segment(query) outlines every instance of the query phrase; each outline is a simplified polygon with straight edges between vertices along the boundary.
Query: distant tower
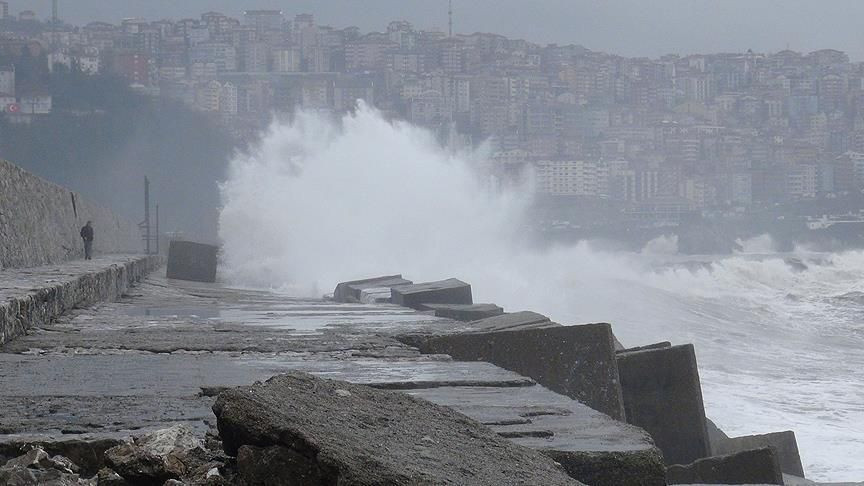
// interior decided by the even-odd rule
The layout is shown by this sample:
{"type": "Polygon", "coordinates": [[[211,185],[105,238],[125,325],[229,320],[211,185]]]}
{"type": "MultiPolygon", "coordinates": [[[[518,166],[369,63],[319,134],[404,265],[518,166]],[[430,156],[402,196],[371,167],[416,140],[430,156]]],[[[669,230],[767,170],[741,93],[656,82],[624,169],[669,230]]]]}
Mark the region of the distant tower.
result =
{"type": "Polygon", "coordinates": [[[52,35],[52,46],[54,50],[57,50],[59,46],[58,38],[59,8],[59,0],[52,0],[52,25],[51,29],[52,35]]]}
{"type": "Polygon", "coordinates": [[[449,0],[449,8],[448,12],[449,18],[449,37],[453,37],[453,13],[452,0],[449,0]]]}

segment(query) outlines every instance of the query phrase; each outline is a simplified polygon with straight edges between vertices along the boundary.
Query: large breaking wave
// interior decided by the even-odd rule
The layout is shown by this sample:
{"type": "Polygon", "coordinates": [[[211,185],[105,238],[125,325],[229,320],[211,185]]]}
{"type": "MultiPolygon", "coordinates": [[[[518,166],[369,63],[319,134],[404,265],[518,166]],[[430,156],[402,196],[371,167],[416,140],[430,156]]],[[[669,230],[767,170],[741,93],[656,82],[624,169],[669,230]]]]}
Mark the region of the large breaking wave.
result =
{"type": "Polygon", "coordinates": [[[420,281],[456,276],[472,283],[476,301],[496,302],[511,310],[532,309],[563,323],[609,321],[624,344],[635,345],[663,340],[696,345],[708,414],[731,435],[795,429],[807,473],[815,479],[861,480],[864,473],[864,357],[860,351],[864,345],[864,253],[814,254],[802,249],[787,255],[774,254],[766,237],[743,242],[741,254],[697,260],[676,256],[674,238],[656,240],[639,253],[612,252],[587,242],[539,250],[526,244],[519,231],[530,200],[525,191],[489,192],[473,168],[480,154],[453,154],[442,149],[428,132],[404,123],[387,121],[373,110],[362,106],[356,113],[337,120],[309,113],[298,114],[293,120],[274,123],[253,151],[235,158],[223,187],[220,235],[224,244],[224,276],[234,284],[279,289],[301,295],[319,295],[332,290],[337,281],[398,272],[420,281]]]}

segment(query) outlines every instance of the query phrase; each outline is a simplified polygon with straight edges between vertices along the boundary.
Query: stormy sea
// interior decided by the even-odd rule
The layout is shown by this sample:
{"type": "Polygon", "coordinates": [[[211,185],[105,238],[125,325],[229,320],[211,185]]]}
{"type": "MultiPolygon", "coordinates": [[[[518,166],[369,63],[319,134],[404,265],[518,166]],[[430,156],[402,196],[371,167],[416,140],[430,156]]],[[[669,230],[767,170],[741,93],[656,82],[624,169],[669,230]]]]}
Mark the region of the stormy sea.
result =
{"type": "Polygon", "coordinates": [[[695,344],[707,415],[730,436],[794,429],[807,476],[813,480],[858,481],[864,479],[864,291],[864,250],[822,254],[803,247],[779,254],[767,236],[741,242],[742,251],[728,256],[679,256],[675,237],[659,237],[639,252],[616,251],[601,243],[586,241],[573,245],[539,246],[525,233],[523,222],[531,205],[530,190],[490,191],[488,180],[476,174],[486,157],[483,148],[473,152],[445,151],[430,133],[402,122],[389,121],[372,109],[361,107],[356,113],[337,120],[307,112],[273,123],[258,145],[235,158],[221,192],[220,236],[223,241],[225,277],[234,284],[309,296],[330,292],[338,281],[400,272],[417,281],[456,277],[472,284],[476,302],[495,302],[510,311],[534,310],[564,324],[610,321],[618,338],[628,347],[669,340],[674,344],[695,344]]]}

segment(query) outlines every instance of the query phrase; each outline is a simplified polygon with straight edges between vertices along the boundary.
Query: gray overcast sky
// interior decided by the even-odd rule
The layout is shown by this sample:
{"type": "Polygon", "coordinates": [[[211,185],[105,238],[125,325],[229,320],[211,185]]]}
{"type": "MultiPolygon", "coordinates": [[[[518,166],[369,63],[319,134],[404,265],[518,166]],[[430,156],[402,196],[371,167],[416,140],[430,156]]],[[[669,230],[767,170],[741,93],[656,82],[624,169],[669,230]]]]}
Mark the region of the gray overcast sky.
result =
{"type": "MultiPolygon", "coordinates": [[[[864,30],[860,27],[864,14],[864,0],[510,0],[454,0],[456,32],[494,32],[542,43],[581,44],[589,48],[629,56],[657,56],[672,52],[684,54],[700,52],[741,51],[751,48],[757,51],[776,51],[788,47],[805,52],[825,47],[845,50],[853,60],[864,60],[864,30]]],[[[447,28],[447,0],[100,0],[60,0],[62,18],[78,25],[93,20],[116,21],[124,17],[136,16],[150,19],[198,16],[202,11],[213,10],[236,16],[245,8],[279,8],[289,15],[304,12],[314,13],[319,23],[340,27],[355,25],[364,30],[383,30],[390,19],[407,19],[420,28],[447,28]]],[[[51,0],[9,0],[11,10],[33,9],[42,17],[49,16],[51,0]]]]}

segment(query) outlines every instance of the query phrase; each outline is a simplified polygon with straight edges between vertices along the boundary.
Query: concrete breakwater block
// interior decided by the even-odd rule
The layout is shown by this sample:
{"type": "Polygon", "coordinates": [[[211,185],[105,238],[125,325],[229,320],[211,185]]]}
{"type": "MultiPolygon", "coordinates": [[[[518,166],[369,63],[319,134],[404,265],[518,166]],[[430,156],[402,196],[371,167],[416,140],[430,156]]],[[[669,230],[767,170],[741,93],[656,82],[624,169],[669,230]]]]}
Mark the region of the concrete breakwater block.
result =
{"type": "Polygon", "coordinates": [[[468,305],[473,304],[471,285],[454,278],[446,280],[409,285],[400,286],[392,289],[392,303],[406,307],[421,309],[424,304],[463,304],[468,305]]]}
{"type": "Polygon", "coordinates": [[[236,458],[241,478],[255,484],[265,465],[269,484],[344,485],[468,484],[479,485],[521,484],[570,485],[582,484],[566,475],[556,463],[539,452],[516,444],[452,409],[404,394],[338,381],[320,379],[304,373],[292,373],[273,377],[266,382],[222,392],[213,407],[225,451],[236,458]]]}
{"type": "MultiPolygon", "coordinates": [[[[421,352],[429,354],[447,354],[458,360],[488,362],[531,378],[550,389],[577,400],[616,419],[624,420],[623,398],[618,380],[618,368],[610,324],[591,324],[578,326],[560,326],[532,329],[521,329],[513,330],[507,326],[493,332],[479,332],[433,337],[419,343],[421,352]]],[[[504,315],[480,321],[485,322],[508,317],[504,315]]],[[[551,324],[548,319],[539,323],[551,324]]]]}
{"type": "Polygon", "coordinates": [[[334,290],[333,298],[336,302],[349,303],[354,303],[361,302],[362,292],[368,289],[377,289],[390,288],[401,285],[409,285],[414,282],[404,279],[401,274],[399,275],[383,276],[339,283],[334,290]]]}
{"type": "Polygon", "coordinates": [[[502,308],[494,304],[423,304],[419,310],[430,311],[434,311],[434,315],[437,317],[447,318],[459,321],[468,322],[492,317],[500,315],[504,313],[502,308]]]}
{"type": "Polygon", "coordinates": [[[170,241],[167,269],[167,278],[172,279],[212,283],[216,281],[219,248],[217,246],[185,241],[170,241]]]}
{"type": "Polygon", "coordinates": [[[500,435],[520,445],[536,449],[560,463],[570,476],[591,486],[665,486],[665,467],[661,454],[648,434],[642,429],[611,418],[581,403],[538,385],[515,388],[489,387],[447,387],[411,390],[407,393],[450,407],[491,428],[500,435]]]}
{"type": "Polygon", "coordinates": [[[667,467],[667,484],[757,484],[784,485],[783,475],[777,457],[771,449],[766,448],[745,451],[730,455],[704,458],[687,465],[674,465],[667,467]]]}
{"type": "Polygon", "coordinates": [[[521,312],[508,313],[471,322],[465,332],[493,332],[509,330],[518,330],[532,328],[559,327],[561,324],[553,323],[547,316],[531,311],[519,311],[521,312]]]}
{"type": "Polygon", "coordinates": [[[794,431],[787,431],[730,438],[721,433],[712,435],[709,430],[712,455],[727,455],[754,449],[765,448],[772,449],[778,460],[783,473],[804,478],[805,476],[794,431]]]}
{"type": "Polygon", "coordinates": [[[618,366],[627,422],[648,430],[662,452],[667,464],[687,464],[710,455],[710,451],[701,388],[694,349],[692,345],[683,345],[617,354],[618,366]]]}

